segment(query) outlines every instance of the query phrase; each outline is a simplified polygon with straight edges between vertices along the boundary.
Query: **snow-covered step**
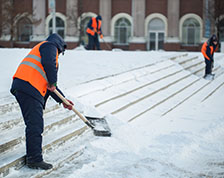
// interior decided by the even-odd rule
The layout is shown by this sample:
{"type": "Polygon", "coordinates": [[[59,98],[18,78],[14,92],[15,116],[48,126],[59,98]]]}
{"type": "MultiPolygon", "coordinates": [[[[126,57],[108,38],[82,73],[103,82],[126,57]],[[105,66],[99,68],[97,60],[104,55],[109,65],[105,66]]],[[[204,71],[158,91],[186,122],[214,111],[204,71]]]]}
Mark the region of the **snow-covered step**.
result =
{"type": "MultiPolygon", "coordinates": [[[[95,139],[95,137],[92,137],[92,133],[87,131],[84,132],[86,133],[82,135],[82,137],[77,136],[77,135],[72,137],[68,140],[66,140],[62,143],[56,145],[56,148],[48,150],[44,148],[43,153],[44,151],[44,157],[45,161],[50,163],[53,164],[53,169],[47,170],[38,170],[30,169],[25,166],[22,167],[18,170],[9,171],[10,175],[6,176],[8,178],[12,178],[16,177],[18,178],[31,177],[36,178],[41,177],[45,177],[50,174],[53,174],[59,172],[58,170],[59,170],[68,163],[78,158],[83,155],[86,151],[86,144],[88,144],[90,140],[95,139]],[[45,155],[46,151],[48,153],[45,155]],[[19,175],[17,174],[19,171],[19,175]]],[[[87,162],[85,161],[81,162],[81,161],[73,165],[73,168],[78,167],[83,165],[87,162]]],[[[56,176],[51,176],[53,177],[57,177],[58,175],[56,176]]]]}
{"type": "MultiPolygon", "coordinates": [[[[163,114],[166,117],[168,117],[174,113],[180,113],[185,109],[188,107],[197,106],[197,105],[203,107],[203,103],[205,102],[211,97],[215,94],[223,90],[224,86],[224,74],[222,74],[216,78],[212,81],[208,81],[204,79],[200,79],[200,83],[201,81],[203,84],[203,80],[205,83],[199,91],[195,91],[195,93],[191,93],[192,96],[190,97],[179,105],[167,112],[163,114]]],[[[184,93],[183,94],[184,96],[184,93]]]]}
{"type": "Polygon", "coordinates": [[[83,83],[71,88],[66,91],[69,93],[74,93],[74,97],[81,97],[86,95],[91,94],[98,91],[107,89],[114,86],[114,85],[118,85],[122,83],[128,82],[132,80],[136,80],[136,78],[158,72],[175,65],[176,64],[171,61],[167,60],[161,60],[161,61],[145,66],[138,68],[130,70],[132,71],[127,71],[120,74],[113,75],[98,79],[92,80],[93,81],[83,83]]]}
{"type": "Polygon", "coordinates": [[[217,92],[218,89],[224,85],[224,73],[221,74],[221,75],[217,77],[212,81],[209,83],[210,84],[196,96],[195,97],[200,97],[200,99],[198,98],[197,101],[199,101],[203,102],[216,92],[217,92]]]}
{"type": "MultiPolygon", "coordinates": [[[[22,116],[22,114],[19,107],[17,109],[13,109],[15,110],[10,112],[5,113],[2,115],[0,115],[0,128],[3,132],[3,130],[11,129],[15,126],[17,126],[24,123],[22,116]]],[[[52,111],[59,109],[60,106],[57,104],[53,104],[55,105],[52,105],[48,107],[44,110],[44,114],[46,114],[52,111]]]]}
{"type": "Polygon", "coordinates": [[[190,105],[192,103],[196,104],[194,105],[204,102],[215,93],[219,91],[218,90],[224,86],[224,74],[223,74],[219,76],[212,81],[208,81],[204,79],[201,79],[203,83],[203,80],[206,84],[196,93],[185,102],[181,105],[190,105]]]}
{"type": "MultiPolygon", "coordinates": [[[[148,120],[152,119],[154,115],[160,116],[173,111],[197,97],[200,98],[200,102],[207,99],[212,95],[211,91],[215,92],[223,87],[222,78],[217,77],[214,81],[210,82],[194,75],[195,70],[199,70],[199,68],[193,67],[194,70],[185,71],[183,66],[193,62],[194,58],[191,61],[185,62],[180,65],[173,61],[165,60],[150,64],[146,66],[118,74],[112,75],[87,82],[66,91],[72,90],[73,94],[75,89],[76,96],[81,102],[94,105],[105,114],[112,113],[123,121],[137,121],[142,117],[147,115],[148,120]],[[205,97],[199,97],[204,91],[208,92],[205,97]],[[210,93],[207,90],[211,89],[210,93]]],[[[93,139],[92,134],[82,121],[71,113],[71,118],[66,121],[66,117],[58,120],[61,124],[57,125],[57,120],[52,116],[61,113],[61,107],[54,110],[49,109],[49,113],[45,113],[45,120],[49,117],[49,128],[45,130],[44,137],[44,153],[47,152],[44,156],[46,161],[53,163],[54,168],[46,171],[40,170],[30,170],[25,166],[18,170],[14,170],[6,177],[18,177],[17,174],[19,172],[20,177],[55,177],[59,174],[62,178],[64,171],[68,171],[65,164],[73,159],[79,158],[72,162],[74,167],[79,166],[84,166],[89,163],[87,159],[83,161],[79,157],[86,151],[85,148],[89,140],[93,139]],[[65,122],[61,121],[65,119],[65,122]]],[[[11,157],[11,161],[4,161],[8,163],[0,167],[0,173],[5,172],[15,166],[24,165],[25,143],[23,142],[7,152],[5,152],[7,158],[11,157]]],[[[190,56],[186,53],[179,53],[176,58],[182,58],[183,63],[185,56],[190,58],[195,55],[190,56]]],[[[21,120],[18,125],[24,125],[20,115],[21,120]]],[[[14,124],[13,129],[16,131],[17,126],[14,124]]],[[[94,159],[90,159],[90,163],[94,161],[94,159]]]]}
{"type": "Polygon", "coordinates": [[[157,80],[153,82],[151,82],[149,81],[148,85],[143,86],[145,87],[140,87],[133,91],[128,93],[125,95],[121,95],[106,102],[101,105],[98,105],[97,108],[103,112],[107,113],[109,112],[115,114],[115,113],[124,109],[130,105],[134,104],[147,97],[149,97],[154,94],[177,82],[178,81],[189,75],[189,73],[187,72],[177,72],[179,73],[175,73],[175,75],[172,75],[166,78],[159,80],[157,77],[157,80]]]}
{"type": "MultiPolygon", "coordinates": [[[[19,144],[24,141],[25,133],[25,124],[23,123],[22,123],[15,125],[12,129],[8,129],[1,132],[0,135],[1,139],[0,148],[0,153],[1,153],[8,150],[13,148],[19,144]]],[[[45,125],[44,130],[44,134],[47,134],[48,131],[54,129],[55,127],[57,128],[61,126],[63,124],[65,124],[73,119],[71,118],[75,116],[73,112],[69,112],[63,108],[61,108],[54,111],[48,113],[44,115],[44,119],[45,125]]]]}
{"type": "Polygon", "coordinates": [[[190,69],[196,66],[200,65],[204,63],[203,61],[195,60],[192,61],[187,63],[186,63],[183,65],[181,66],[183,66],[185,70],[192,70],[190,69]]]}
{"type": "Polygon", "coordinates": [[[166,57],[170,60],[175,60],[179,58],[183,58],[189,55],[188,53],[183,53],[181,52],[179,53],[180,52],[173,54],[166,57]]]}
{"type": "MultiPolygon", "coordinates": [[[[194,74],[200,77],[203,77],[205,73],[205,64],[201,64],[201,65],[193,69],[193,70],[191,69],[193,74],[194,74]]],[[[217,77],[223,73],[224,73],[224,69],[219,65],[215,65],[212,71],[212,73],[214,73],[216,77],[217,77]]]]}
{"type": "Polygon", "coordinates": [[[2,107],[2,106],[7,105],[11,106],[10,105],[11,103],[15,103],[15,97],[12,95],[7,95],[9,94],[5,95],[1,97],[0,98],[0,111],[2,107]]]}
{"type": "Polygon", "coordinates": [[[194,82],[196,83],[194,83],[179,93],[168,100],[157,107],[150,112],[152,112],[158,115],[163,116],[165,115],[176,108],[177,107],[185,102],[199,92],[205,87],[209,84],[209,81],[202,79],[199,78],[199,79],[194,82]]]}
{"type": "Polygon", "coordinates": [[[172,66],[161,71],[153,73],[153,74],[139,77],[134,80],[124,83],[119,84],[121,85],[116,85],[110,88],[103,90],[98,91],[91,94],[92,95],[87,95],[80,98],[80,101],[85,102],[89,102],[97,107],[110,101],[120,97],[131,93],[135,91],[146,87],[151,84],[163,79],[174,75],[182,71],[182,69],[178,66],[172,66]]]}
{"type": "Polygon", "coordinates": [[[168,86],[162,90],[149,97],[144,98],[140,101],[138,103],[134,103],[131,105],[130,105],[123,110],[122,110],[114,114],[119,118],[124,118],[128,119],[125,121],[131,121],[137,118],[141,115],[151,110],[167,100],[172,97],[179,93],[191,85],[192,85],[192,83],[196,82],[197,78],[192,76],[193,75],[189,75],[174,83],[173,84],[168,86]]]}
{"type": "Polygon", "coordinates": [[[8,97],[6,98],[10,98],[10,101],[4,102],[4,101],[2,98],[3,101],[0,106],[0,116],[10,112],[12,112],[19,109],[19,106],[15,99],[16,98],[8,97]]]}
{"type": "Polygon", "coordinates": [[[204,66],[202,65],[194,65],[196,66],[192,66],[189,70],[192,74],[196,75],[196,73],[198,73],[200,71],[204,70],[204,66]]]}
{"type": "MultiPolygon", "coordinates": [[[[80,119],[73,117],[72,119],[73,121],[68,123],[68,124],[63,127],[59,128],[49,131],[49,133],[43,137],[43,150],[48,151],[52,150],[59,146],[65,142],[78,136],[84,133],[87,129],[87,128],[80,119]]],[[[7,152],[1,154],[0,169],[0,175],[7,175],[10,168],[23,166],[24,165],[25,151],[25,143],[19,145],[16,149],[13,149],[7,152]]]]}
{"type": "Polygon", "coordinates": [[[215,65],[214,69],[213,69],[212,73],[214,73],[216,77],[217,77],[224,73],[224,69],[219,65],[215,65]]]}
{"type": "Polygon", "coordinates": [[[174,61],[180,64],[181,65],[185,65],[186,63],[190,63],[195,60],[199,58],[197,57],[199,56],[190,55],[180,58],[175,59],[174,61]]]}

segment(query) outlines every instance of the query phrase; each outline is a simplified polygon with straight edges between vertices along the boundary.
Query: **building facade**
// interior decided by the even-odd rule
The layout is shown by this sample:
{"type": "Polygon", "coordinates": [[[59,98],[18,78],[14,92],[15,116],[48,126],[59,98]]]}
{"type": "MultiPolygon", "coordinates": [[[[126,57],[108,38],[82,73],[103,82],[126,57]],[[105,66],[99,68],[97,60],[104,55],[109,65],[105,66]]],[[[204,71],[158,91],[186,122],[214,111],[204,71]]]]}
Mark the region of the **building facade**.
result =
{"type": "MultiPolygon", "coordinates": [[[[125,50],[156,50],[195,51],[199,51],[203,42],[215,31],[214,24],[209,20],[207,11],[205,10],[211,0],[56,0],[56,32],[62,36],[67,43],[69,48],[74,48],[81,44],[86,44],[88,40],[85,32],[86,26],[90,18],[100,14],[102,17],[102,30],[104,37],[101,41],[101,49],[119,48],[125,50]]],[[[48,35],[52,33],[52,15],[49,11],[49,4],[48,0],[0,0],[2,11],[0,18],[2,24],[0,30],[0,46],[5,47],[9,47],[13,45],[15,47],[32,47],[37,43],[45,39],[48,35]],[[4,13],[10,15],[7,11],[5,3],[10,1],[13,6],[13,13],[11,14],[13,21],[11,27],[4,24],[5,18],[4,13]]]]}

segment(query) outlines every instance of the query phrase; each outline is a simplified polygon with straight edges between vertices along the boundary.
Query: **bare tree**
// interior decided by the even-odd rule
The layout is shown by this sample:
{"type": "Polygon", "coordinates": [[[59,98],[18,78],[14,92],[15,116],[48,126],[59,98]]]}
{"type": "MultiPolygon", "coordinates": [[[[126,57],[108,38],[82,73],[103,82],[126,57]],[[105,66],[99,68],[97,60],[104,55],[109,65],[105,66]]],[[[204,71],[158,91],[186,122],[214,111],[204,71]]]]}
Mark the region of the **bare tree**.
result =
{"type": "Polygon", "coordinates": [[[10,42],[12,48],[13,46],[13,39],[15,31],[15,19],[17,15],[17,14],[14,10],[14,5],[13,7],[14,1],[15,0],[2,0],[2,8],[1,6],[2,12],[1,16],[2,18],[2,34],[5,36],[10,35],[10,42]]]}
{"type": "Polygon", "coordinates": [[[209,4],[205,9],[205,10],[207,14],[207,18],[209,18],[215,26],[215,30],[216,28],[218,38],[220,37],[220,33],[221,33],[220,29],[221,25],[221,21],[223,20],[224,16],[224,0],[210,0],[209,3],[209,4]]]}
{"type": "Polygon", "coordinates": [[[215,25],[217,29],[217,33],[218,39],[219,39],[221,31],[220,26],[221,28],[221,21],[223,20],[224,14],[224,1],[222,0],[215,0],[214,9],[214,15],[215,25]]]}
{"type": "MultiPolygon", "coordinates": [[[[37,20],[33,19],[31,14],[30,14],[27,12],[18,12],[15,8],[15,0],[1,0],[2,3],[1,4],[2,6],[0,7],[1,9],[1,24],[2,22],[1,29],[2,27],[1,31],[3,36],[9,36],[10,46],[13,47],[14,47],[14,41],[16,40],[17,28],[17,23],[19,19],[24,18],[25,18],[32,19],[32,22],[31,20],[31,24],[36,24],[40,23],[41,19],[37,20]]],[[[26,23],[28,21],[21,21],[22,23],[26,23]]]]}
{"type": "Polygon", "coordinates": [[[80,18],[80,21],[78,29],[79,29],[79,44],[78,45],[82,44],[83,43],[82,38],[84,36],[83,32],[85,27],[83,25],[83,20],[82,16],[83,10],[83,0],[78,0],[78,14],[80,18]]]}

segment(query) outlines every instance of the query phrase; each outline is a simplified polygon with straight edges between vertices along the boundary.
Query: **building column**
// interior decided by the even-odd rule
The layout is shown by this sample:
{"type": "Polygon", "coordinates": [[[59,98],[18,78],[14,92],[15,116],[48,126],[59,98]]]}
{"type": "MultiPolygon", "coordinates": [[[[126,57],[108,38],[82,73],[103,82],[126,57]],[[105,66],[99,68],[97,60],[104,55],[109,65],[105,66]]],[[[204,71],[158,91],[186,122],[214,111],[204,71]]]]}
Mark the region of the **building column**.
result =
{"type": "Polygon", "coordinates": [[[110,31],[111,25],[111,8],[112,10],[111,4],[111,0],[100,0],[99,2],[100,6],[99,9],[99,13],[102,17],[102,31],[104,36],[104,40],[110,42],[111,42],[111,29],[110,31]]]}
{"type": "Polygon", "coordinates": [[[78,0],[66,0],[66,9],[67,23],[65,39],[67,41],[77,42],[78,40],[78,31],[77,27],[78,21],[78,0]]]}
{"type": "Polygon", "coordinates": [[[133,37],[131,41],[131,43],[144,43],[146,42],[144,30],[145,18],[145,0],[132,0],[132,8],[133,26],[133,37]]]}
{"type": "Polygon", "coordinates": [[[179,43],[179,25],[180,9],[180,0],[168,0],[168,5],[167,9],[168,15],[168,24],[167,41],[169,43],[179,43]]]}
{"type": "Polygon", "coordinates": [[[34,21],[38,22],[39,23],[34,23],[33,26],[33,34],[32,41],[40,41],[44,40],[46,36],[45,35],[45,25],[46,9],[46,4],[45,0],[39,0],[41,1],[33,0],[33,17],[34,21]]]}

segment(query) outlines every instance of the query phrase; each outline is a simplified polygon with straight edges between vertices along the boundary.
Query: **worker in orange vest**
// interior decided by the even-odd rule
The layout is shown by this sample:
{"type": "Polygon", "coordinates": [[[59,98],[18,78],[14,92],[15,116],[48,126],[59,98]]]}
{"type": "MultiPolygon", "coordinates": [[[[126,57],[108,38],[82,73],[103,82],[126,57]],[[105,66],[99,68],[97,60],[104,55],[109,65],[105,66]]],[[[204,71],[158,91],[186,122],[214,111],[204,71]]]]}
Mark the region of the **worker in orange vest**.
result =
{"type": "Polygon", "coordinates": [[[205,65],[206,63],[205,72],[204,78],[207,79],[212,79],[214,78],[214,74],[212,74],[212,69],[214,66],[214,52],[217,51],[218,47],[218,40],[216,36],[217,35],[212,35],[209,40],[206,41],[202,46],[201,51],[205,59],[205,65]]]}
{"type": "Polygon", "coordinates": [[[100,50],[100,45],[98,37],[99,35],[102,40],[103,36],[101,28],[102,17],[99,15],[96,17],[92,17],[89,22],[87,26],[87,28],[86,32],[88,36],[88,44],[86,48],[88,50],[94,50],[96,48],[98,50],[100,50]]]}
{"type": "Polygon", "coordinates": [[[16,72],[13,77],[13,80],[11,88],[11,92],[15,97],[20,106],[26,127],[25,133],[26,135],[26,163],[29,168],[38,169],[45,169],[43,170],[51,169],[53,166],[50,164],[43,161],[42,152],[42,135],[44,127],[43,120],[43,110],[45,107],[46,102],[49,96],[52,96],[58,103],[62,103],[65,108],[71,110],[73,104],[69,99],[70,105],[65,105],[60,98],[55,95],[53,91],[57,88],[63,96],[63,94],[57,87],[58,57],[60,53],[64,54],[66,44],[62,38],[57,34],[52,34],[44,41],[36,45],[22,61],[18,67],[16,72]]]}

